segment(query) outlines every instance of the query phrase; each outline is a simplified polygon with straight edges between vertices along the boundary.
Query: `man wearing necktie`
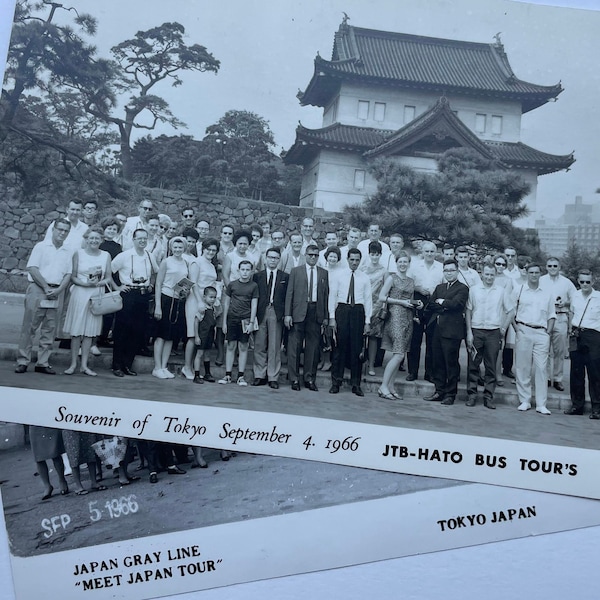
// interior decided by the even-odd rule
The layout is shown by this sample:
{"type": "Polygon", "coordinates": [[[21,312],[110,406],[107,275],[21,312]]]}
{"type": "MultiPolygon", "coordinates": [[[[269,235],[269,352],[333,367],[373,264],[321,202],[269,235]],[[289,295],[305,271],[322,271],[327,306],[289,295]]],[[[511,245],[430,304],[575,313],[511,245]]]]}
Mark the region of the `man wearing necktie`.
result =
{"type": "Polygon", "coordinates": [[[327,325],[327,304],[329,292],[328,271],[316,265],[319,255],[319,250],[316,245],[312,244],[306,248],[306,264],[295,267],[290,272],[286,295],[284,324],[289,330],[288,357],[288,371],[292,389],[300,392],[299,367],[299,358],[304,344],[304,386],[312,391],[318,391],[315,380],[319,356],[319,348],[320,336],[322,328],[327,325]]]}
{"type": "Polygon", "coordinates": [[[458,281],[458,263],[454,258],[443,262],[443,273],[447,283],[441,283],[435,289],[425,309],[425,317],[427,321],[427,327],[432,327],[433,335],[432,339],[433,379],[435,386],[435,392],[423,399],[429,401],[439,401],[444,405],[451,405],[455,402],[460,371],[459,360],[459,351],[461,342],[466,334],[466,329],[464,313],[469,294],[469,288],[464,284],[458,281]]]}
{"type": "Polygon", "coordinates": [[[254,339],[254,379],[253,386],[269,385],[273,389],[279,389],[278,381],[281,364],[281,346],[285,300],[288,282],[288,274],[276,268],[282,255],[280,249],[274,247],[268,249],[266,253],[266,268],[253,276],[258,286],[259,292],[257,315],[259,326],[254,339]]]}
{"type": "Polygon", "coordinates": [[[353,248],[348,251],[347,259],[349,268],[339,273],[331,283],[329,302],[330,325],[334,332],[335,341],[332,352],[332,383],[329,393],[338,393],[342,382],[346,363],[350,365],[352,392],[358,396],[365,396],[360,386],[362,365],[360,355],[363,348],[363,337],[369,333],[372,310],[372,296],[370,278],[363,272],[357,270],[361,262],[361,252],[357,248],[353,248]]]}

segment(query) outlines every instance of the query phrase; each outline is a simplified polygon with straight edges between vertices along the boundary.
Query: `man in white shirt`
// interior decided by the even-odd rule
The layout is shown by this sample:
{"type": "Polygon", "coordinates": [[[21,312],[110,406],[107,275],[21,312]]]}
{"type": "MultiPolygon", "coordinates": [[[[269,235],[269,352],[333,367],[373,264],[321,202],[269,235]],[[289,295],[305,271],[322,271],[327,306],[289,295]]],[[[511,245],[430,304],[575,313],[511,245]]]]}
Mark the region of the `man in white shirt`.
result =
{"type": "Polygon", "coordinates": [[[198,257],[202,255],[202,247],[203,241],[209,238],[210,230],[210,224],[204,220],[200,220],[196,225],[196,229],[199,235],[198,241],[196,245],[197,253],[198,257]]]}
{"type": "MultiPolygon", "coordinates": [[[[444,281],[442,264],[435,260],[437,249],[435,244],[430,241],[423,241],[421,245],[421,251],[423,255],[423,260],[413,259],[407,275],[413,279],[415,284],[414,300],[421,300],[425,307],[436,286],[444,281]]],[[[408,362],[408,370],[407,381],[413,381],[417,379],[418,375],[423,334],[426,333],[425,374],[424,378],[432,382],[432,332],[427,330],[422,311],[416,311],[418,321],[414,322],[410,346],[407,356],[408,362]]]]}
{"type": "Polygon", "coordinates": [[[481,284],[481,279],[477,271],[469,267],[469,249],[465,246],[459,246],[456,250],[456,259],[458,263],[458,281],[466,285],[470,289],[471,287],[481,284]]]}
{"type": "Polygon", "coordinates": [[[505,276],[507,276],[515,280],[520,280],[521,276],[520,269],[519,271],[517,252],[515,248],[511,246],[505,248],[504,253],[507,258],[507,266],[504,272],[505,276]]]}
{"type": "Polygon", "coordinates": [[[563,412],[567,415],[583,415],[585,400],[585,377],[587,372],[591,409],[590,419],[600,420],[600,293],[592,288],[593,276],[589,269],[580,269],[578,275],[578,281],[580,288],[572,296],[571,310],[572,314],[570,333],[576,334],[576,347],[571,349],[570,391],[572,406],[569,410],[563,412]]]}
{"type": "Polygon", "coordinates": [[[398,233],[394,233],[390,236],[389,241],[390,253],[387,258],[386,262],[381,261],[386,268],[389,273],[397,273],[396,261],[398,257],[400,252],[404,249],[404,239],[402,235],[398,233]]]}
{"type": "Polygon", "coordinates": [[[502,341],[513,315],[513,308],[511,300],[506,292],[506,288],[495,284],[496,271],[494,265],[484,265],[480,284],[470,288],[465,314],[466,322],[466,343],[468,351],[467,406],[475,406],[477,397],[477,383],[480,375],[479,370],[483,359],[485,369],[484,380],[484,406],[490,409],[496,409],[493,399],[496,383],[496,365],[502,341]]]}
{"type": "Polygon", "coordinates": [[[35,372],[52,375],[56,373],[49,364],[49,360],[58,324],[58,319],[65,291],[70,281],[73,250],[64,246],[64,241],[68,236],[71,225],[67,219],[58,219],[51,225],[51,241],[44,240],[36,244],[33,249],[27,264],[29,285],[25,295],[25,309],[19,342],[16,373],[25,373],[31,360],[33,341],[38,329],[39,333],[38,355],[35,372]]]}
{"type": "Polygon", "coordinates": [[[357,248],[359,243],[361,240],[361,233],[359,229],[355,228],[350,228],[347,235],[347,245],[340,247],[340,251],[341,255],[340,261],[342,265],[348,266],[347,256],[349,250],[353,248],[357,248]]]}
{"type": "Polygon", "coordinates": [[[339,238],[337,232],[333,231],[328,231],[325,236],[325,240],[326,248],[320,251],[319,256],[318,266],[321,266],[323,268],[327,268],[327,262],[325,258],[325,253],[329,248],[334,247],[339,247],[339,238]]]}
{"type": "MultiPolygon", "coordinates": [[[[83,235],[88,230],[88,225],[81,219],[83,203],[77,199],[69,201],[66,211],[66,219],[70,224],[70,228],[68,236],[63,242],[63,246],[68,249],[74,251],[82,247],[83,235]]],[[[46,231],[45,237],[45,241],[52,242],[54,224],[51,224],[46,231]]]]}
{"type": "Polygon", "coordinates": [[[532,395],[532,372],[534,376],[536,412],[545,415],[551,414],[546,406],[547,396],[546,373],[550,340],[556,316],[554,306],[554,300],[548,291],[544,290],[539,284],[541,273],[541,267],[533,262],[527,266],[527,282],[515,290],[517,298],[513,323],[516,332],[515,349],[515,371],[517,393],[520,403],[518,410],[525,411],[531,409],[532,395]]]}
{"type": "Polygon", "coordinates": [[[365,394],[360,386],[362,366],[360,355],[363,350],[363,338],[369,333],[372,313],[372,296],[370,279],[364,272],[357,270],[361,262],[361,254],[359,249],[350,249],[348,253],[348,260],[349,268],[341,272],[330,282],[329,307],[330,326],[333,330],[335,340],[332,351],[332,384],[329,392],[334,394],[339,392],[343,378],[346,362],[350,363],[352,392],[361,398],[365,394]]]}
{"type": "Polygon", "coordinates": [[[148,218],[154,211],[153,203],[149,200],[142,200],[138,206],[138,216],[133,216],[128,218],[122,232],[122,244],[124,251],[133,247],[133,234],[135,230],[140,229],[148,230],[148,218]]]}
{"type": "Polygon", "coordinates": [[[378,241],[382,246],[382,255],[380,260],[381,264],[386,265],[388,257],[390,253],[390,247],[385,243],[380,240],[382,232],[380,226],[374,223],[369,225],[367,233],[368,238],[363,240],[358,244],[358,248],[361,252],[363,265],[369,261],[369,250],[368,252],[369,243],[373,241],[378,241]]]}
{"type": "Polygon", "coordinates": [[[556,319],[550,342],[550,352],[548,364],[548,386],[552,385],[559,391],[564,391],[563,379],[564,361],[568,347],[568,337],[569,319],[572,297],[576,290],[574,284],[566,277],[560,274],[560,261],[555,257],[549,257],[546,262],[547,273],[540,278],[540,286],[549,291],[554,299],[555,305],[556,319]]]}
{"type": "Polygon", "coordinates": [[[280,269],[289,274],[293,268],[303,265],[306,263],[304,252],[302,250],[303,243],[301,234],[295,232],[290,235],[289,243],[286,249],[282,254],[280,265],[280,269]]]}

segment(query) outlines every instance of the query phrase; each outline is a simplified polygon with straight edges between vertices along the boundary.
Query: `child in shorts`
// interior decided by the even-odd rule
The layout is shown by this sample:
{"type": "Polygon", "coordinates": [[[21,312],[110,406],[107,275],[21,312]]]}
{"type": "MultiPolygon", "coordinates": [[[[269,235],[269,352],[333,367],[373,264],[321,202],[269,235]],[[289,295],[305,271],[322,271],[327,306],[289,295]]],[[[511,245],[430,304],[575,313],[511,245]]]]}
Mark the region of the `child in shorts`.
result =
{"type": "Polygon", "coordinates": [[[256,320],[258,301],[258,285],[251,279],[254,267],[252,262],[244,260],[239,263],[239,270],[240,278],[229,283],[225,289],[225,294],[223,298],[223,330],[227,343],[225,362],[227,367],[225,377],[219,380],[218,384],[227,384],[232,383],[232,370],[236,351],[238,351],[238,359],[239,365],[237,383],[240,387],[248,385],[244,377],[244,372],[246,365],[250,334],[253,330],[253,324],[256,320]]]}
{"type": "Polygon", "coordinates": [[[214,307],[217,297],[217,290],[211,286],[207,286],[203,292],[203,303],[194,317],[195,346],[196,352],[194,359],[194,377],[193,382],[199,384],[204,384],[204,379],[200,375],[200,366],[202,363],[204,352],[211,348],[214,340],[215,332],[216,319],[214,311],[214,307]]]}

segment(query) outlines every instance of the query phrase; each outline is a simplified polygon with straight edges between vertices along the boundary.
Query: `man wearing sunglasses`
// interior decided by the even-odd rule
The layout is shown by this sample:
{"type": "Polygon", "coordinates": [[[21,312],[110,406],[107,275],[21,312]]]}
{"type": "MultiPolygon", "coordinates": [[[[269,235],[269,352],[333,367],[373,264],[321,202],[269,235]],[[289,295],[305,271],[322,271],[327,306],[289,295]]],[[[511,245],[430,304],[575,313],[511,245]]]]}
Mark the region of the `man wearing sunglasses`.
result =
{"type": "Polygon", "coordinates": [[[551,293],[554,299],[555,305],[556,319],[550,342],[550,349],[548,365],[548,386],[553,385],[556,390],[564,391],[563,381],[564,361],[568,347],[568,338],[569,316],[572,298],[576,290],[574,284],[566,277],[560,274],[560,261],[555,257],[549,257],[546,262],[547,273],[540,278],[540,285],[551,293]]]}
{"type": "Polygon", "coordinates": [[[135,230],[142,229],[148,231],[148,219],[154,211],[153,203],[149,200],[142,200],[138,206],[138,216],[133,216],[128,218],[122,232],[122,242],[123,250],[127,250],[133,248],[133,234],[135,230]]]}
{"type": "Polygon", "coordinates": [[[571,351],[570,389],[572,408],[563,412],[567,415],[583,415],[585,400],[585,377],[587,372],[591,409],[590,419],[600,420],[600,292],[594,290],[592,271],[585,269],[580,269],[578,275],[578,282],[580,289],[573,294],[571,307],[572,317],[569,332],[575,339],[575,347],[571,351]]]}

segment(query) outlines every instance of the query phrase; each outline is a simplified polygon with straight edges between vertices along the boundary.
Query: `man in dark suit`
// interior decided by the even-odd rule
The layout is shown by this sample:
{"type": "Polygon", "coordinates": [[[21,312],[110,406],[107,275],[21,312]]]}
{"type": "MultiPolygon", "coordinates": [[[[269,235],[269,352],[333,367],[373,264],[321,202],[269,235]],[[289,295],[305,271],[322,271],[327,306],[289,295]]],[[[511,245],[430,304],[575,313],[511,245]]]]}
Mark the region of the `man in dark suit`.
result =
{"type": "Polygon", "coordinates": [[[290,273],[285,302],[285,310],[284,325],[289,329],[288,362],[289,377],[292,382],[291,386],[294,391],[300,391],[299,368],[299,357],[304,343],[304,386],[313,391],[318,391],[315,381],[319,354],[319,345],[321,329],[327,325],[327,310],[329,289],[328,274],[326,270],[316,266],[319,256],[319,250],[316,245],[312,244],[306,248],[306,264],[293,268],[290,273]]]}
{"type": "Polygon", "coordinates": [[[258,285],[259,293],[257,312],[259,328],[255,334],[254,343],[254,379],[253,386],[268,385],[273,389],[279,389],[278,379],[281,366],[281,346],[285,300],[288,282],[288,274],[278,269],[277,266],[281,257],[281,251],[277,248],[269,248],[266,252],[266,268],[253,276],[254,280],[258,285]]]}
{"type": "Polygon", "coordinates": [[[438,285],[435,289],[425,309],[425,317],[429,326],[433,327],[433,337],[432,344],[433,358],[432,373],[435,391],[432,395],[423,398],[428,401],[440,401],[444,405],[454,405],[460,371],[459,360],[459,352],[461,341],[465,336],[465,320],[464,313],[469,293],[469,288],[458,280],[458,264],[456,260],[450,259],[443,262],[443,272],[446,282],[438,285]]]}

